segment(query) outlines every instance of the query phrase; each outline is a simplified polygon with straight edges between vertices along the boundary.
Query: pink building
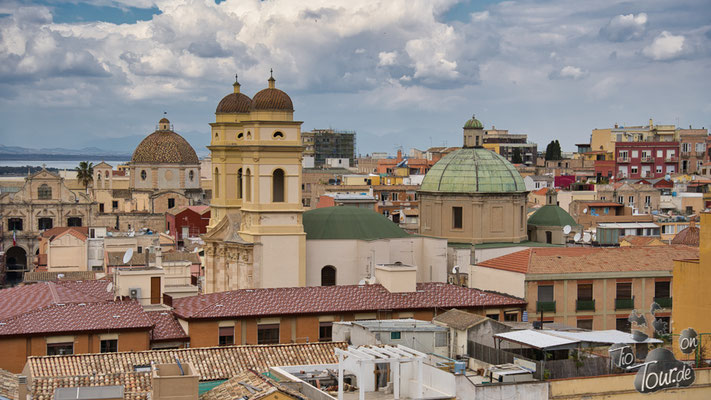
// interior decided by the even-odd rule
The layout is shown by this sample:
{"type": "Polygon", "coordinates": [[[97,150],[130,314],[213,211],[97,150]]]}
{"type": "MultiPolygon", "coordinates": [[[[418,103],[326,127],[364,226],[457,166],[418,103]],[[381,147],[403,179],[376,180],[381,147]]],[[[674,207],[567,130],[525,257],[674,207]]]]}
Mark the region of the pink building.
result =
{"type": "Polygon", "coordinates": [[[616,179],[621,179],[658,178],[663,177],[667,174],[673,174],[679,172],[679,142],[615,142],[616,168],[616,179]]]}

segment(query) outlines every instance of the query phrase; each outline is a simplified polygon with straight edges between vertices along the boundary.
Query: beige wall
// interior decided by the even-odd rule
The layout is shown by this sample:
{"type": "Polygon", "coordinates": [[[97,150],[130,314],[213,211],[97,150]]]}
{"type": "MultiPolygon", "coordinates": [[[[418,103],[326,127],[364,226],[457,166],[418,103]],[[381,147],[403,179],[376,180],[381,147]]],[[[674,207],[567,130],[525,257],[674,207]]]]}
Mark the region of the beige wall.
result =
{"type": "Polygon", "coordinates": [[[525,298],[525,274],[473,265],[474,266],[470,266],[469,283],[469,287],[485,290],[492,290],[498,292],[503,293],[522,298],[525,298]]]}
{"type": "Polygon", "coordinates": [[[570,214],[570,204],[575,200],[596,200],[596,191],[559,191],[557,194],[558,205],[564,210],[570,214]]]}
{"type": "Polygon", "coordinates": [[[526,240],[527,236],[526,227],[526,193],[500,194],[436,194],[420,192],[420,234],[430,236],[445,238],[453,242],[485,243],[492,242],[518,242],[526,240]],[[453,228],[453,207],[462,207],[462,229],[453,228]]]}
{"type": "Polygon", "coordinates": [[[151,277],[159,277],[161,282],[160,293],[160,300],[162,303],[162,296],[165,286],[165,271],[161,269],[140,269],[129,269],[115,270],[114,279],[114,292],[116,296],[129,297],[131,288],[139,288],[141,291],[138,301],[143,305],[147,305],[151,304],[151,277]]]}
{"type": "Polygon", "coordinates": [[[63,235],[48,242],[47,257],[47,265],[48,271],[54,272],[77,271],[87,271],[87,265],[88,256],[87,247],[87,241],[78,238],[69,233],[63,235]]]}

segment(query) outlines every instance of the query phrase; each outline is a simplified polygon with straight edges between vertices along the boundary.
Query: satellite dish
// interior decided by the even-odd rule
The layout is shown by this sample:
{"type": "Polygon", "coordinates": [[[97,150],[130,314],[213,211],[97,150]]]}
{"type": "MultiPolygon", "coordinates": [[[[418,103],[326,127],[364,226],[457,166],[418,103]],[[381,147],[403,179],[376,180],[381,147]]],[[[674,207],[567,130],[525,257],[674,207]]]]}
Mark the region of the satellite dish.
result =
{"type": "Polygon", "coordinates": [[[568,234],[570,233],[572,229],[570,225],[567,225],[563,227],[563,233],[567,235],[568,234]]]}
{"type": "Polygon", "coordinates": [[[109,282],[106,288],[107,293],[108,292],[111,292],[113,288],[113,282],[109,282]]]}
{"type": "Polygon", "coordinates": [[[581,238],[581,234],[580,233],[576,233],[574,236],[574,241],[579,242],[581,238]]]}
{"type": "Polygon", "coordinates": [[[458,267],[460,266],[454,266],[452,269],[452,273],[454,274],[458,273],[460,268],[458,267]]]}
{"type": "Polygon", "coordinates": [[[134,249],[130,248],[124,253],[123,259],[123,263],[126,264],[130,261],[133,255],[133,250],[134,249]]]}
{"type": "Polygon", "coordinates": [[[589,243],[591,239],[591,234],[587,232],[586,231],[583,235],[583,240],[585,243],[589,243]]]}
{"type": "Polygon", "coordinates": [[[133,231],[132,231],[128,233],[128,237],[133,237],[135,236],[135,232],[133,231]]]}
{"type": "Polygon", "coordinates": [[[588,210],[586,209],[588,208],[584,208],[583,213],[586,214],[588,210]]]}
{"type": "Polygon", "coordinates": [[[366,285],[366,281],[365,279],[361,279],[358,284],[359,286],[363,286],[366,285]]]}

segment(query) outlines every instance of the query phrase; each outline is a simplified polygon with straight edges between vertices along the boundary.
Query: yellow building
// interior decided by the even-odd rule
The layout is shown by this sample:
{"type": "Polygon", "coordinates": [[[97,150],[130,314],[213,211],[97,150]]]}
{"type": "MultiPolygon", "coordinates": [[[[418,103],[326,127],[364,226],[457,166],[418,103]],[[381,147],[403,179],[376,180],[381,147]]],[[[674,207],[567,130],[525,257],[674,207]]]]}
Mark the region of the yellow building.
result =
{"type": "MultiPolygon", "coordinates": [[[[707,295],[711,282],[711,274],[709,270],[711,266],[711,213],[706,212],[701,214],[700,228],[699,259],[676,260],[673,270],[673,282],[674,304],[672,312],[671,326],[673,334],[678,334],[685,329],[691,327],[698,333],[711,333],[711,318],[709,318],[709,310],[711,310],[711,297],[707,295]]],[[[702,343],[707,343],[707,337],[702,337],[702,343]]]]}
{"type": "Polygon", "coordinates": [[[301,185],[302,181],[301,161],[303,148],[300,129],[302,122],[293,120],[293,105],[289,95],[275,87],[275,80],[270,76],[267,88],[259,92],[251,99],[240,92],[240,83],[234,82],[234,92],[222,99],[216,110],[216,122],[211,124],[211,145],[213,192],[211,207],[211,219],[205,239],[206,245],[206,292],[214,292],[242,288],[305,286],[305,235],[302,223],[301,185]]]}

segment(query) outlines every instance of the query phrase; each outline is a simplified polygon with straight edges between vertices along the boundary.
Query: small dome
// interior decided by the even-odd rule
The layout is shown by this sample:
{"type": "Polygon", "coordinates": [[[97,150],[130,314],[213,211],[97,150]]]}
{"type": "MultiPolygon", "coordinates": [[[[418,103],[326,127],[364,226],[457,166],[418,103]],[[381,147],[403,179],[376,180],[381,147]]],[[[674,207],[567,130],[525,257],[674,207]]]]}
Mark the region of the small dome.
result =
{"type": "Polygon", "coordinates": [[[420,190],[424,192],[473,193],[520,193],[526,191],[524,182],[521,176],[514,166],[503,157],[489,150],[481,148],[461,148],[447,155],[440,160],[428,171],[423,180],[420,190]]]}
{"type": "Polygon", "coordinates": [[[163,118],[158,122],[161,124],[169,124],[169,120],[167,118],[163,118]]]}
{"type": "Polygon", "coordinates": [[[303,215],[303,224],[307,240],[320,239],[348,239],[371,240],[387,238],[398,238],[409,237],[410,235],[384,216],[372,210],[347,206],[335,206],[306,211],[303,215]]]}
{"type": "Polygon", "coordinates": [[[158,130],[147,136],[134,150],[131,162],[135,164],[160,164],[164,163],[183,164],[199,164],[199,159],[194,150],[186,140],[178,134],[170,130],[158,130]]]}
{"type": "Polygon", "coordinates": [[[563,227],[567,225],[576,226],[577,224],[570,214],[560,207],[556,205],[545,205],[537,210],[528,220],[528,226],[550,226],[563,227]]]}
{"type": "Polygon", "coordinates": [[[483,125],[478,119],[477,120],[473,114],[472,118],[465,123],[464,128],[465,129],[483,129],[483,125]]]}
{"type": "Polygon", "coordinates": [[[216,113],[249,113],[252,105],[252,100],[246,95],[242,93],[230,93],[221,100],[218,105],[216,109],[216,113]]]}
{"type": "Polygon", "coordinates": [[[680,231],[680,232],[675,235],[670,244],[678,244],[698,247],[700,244],[700,228],[694,226],[690,226],[680,231]]]}
{"type": "Polygon", "coordinates": [[[251,110],[283,111],[289,111],[293,112],[293,103],[289,96],[284,92],[275,88],[275,79],[271,76],[268,81],[268,88],[262,90],[253,96],[251,110]]]}

